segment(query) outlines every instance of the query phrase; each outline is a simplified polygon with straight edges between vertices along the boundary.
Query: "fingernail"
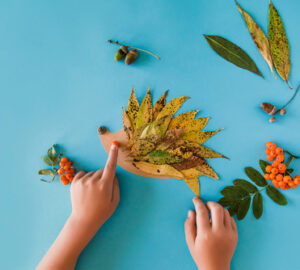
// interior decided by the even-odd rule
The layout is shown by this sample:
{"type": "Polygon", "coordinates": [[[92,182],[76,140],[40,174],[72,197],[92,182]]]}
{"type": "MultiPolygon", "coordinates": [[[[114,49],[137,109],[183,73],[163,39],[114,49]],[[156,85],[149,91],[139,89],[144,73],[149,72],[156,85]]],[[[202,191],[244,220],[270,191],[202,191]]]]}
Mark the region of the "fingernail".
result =
{"type": "Polygon", "coordinates": [[[186,217],[191,218],[192,216],[192,211],[190,209],[188,212],[188,216],[186,217]]]}
{"type": "Polygon", "coordinates": [[[116,148],[120,147],[119,146],[119,145],[118,141],[113,141],[111,147],[116,148]]]}

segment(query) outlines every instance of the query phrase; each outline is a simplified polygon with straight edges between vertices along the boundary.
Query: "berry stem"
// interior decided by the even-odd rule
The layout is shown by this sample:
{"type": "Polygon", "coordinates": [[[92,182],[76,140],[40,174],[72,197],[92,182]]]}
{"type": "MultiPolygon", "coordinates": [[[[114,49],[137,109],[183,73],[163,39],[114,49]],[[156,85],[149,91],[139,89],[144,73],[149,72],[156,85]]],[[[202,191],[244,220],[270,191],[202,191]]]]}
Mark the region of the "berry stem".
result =
{"type": "Polygon", "coordinates": [[[151,55],[159,60],[161,59],[160,57],[149,51],[139,48],[127,45],[125,45],[121,43],[117,42],[119,41],[108,40],[109,43],[112,43],[127,47],[133,49],[145,52],[146,53],[151,55]]]}
{"type": "Polygon", "coordinates": [[[295,92],[291,98],[282,108],[277,110],[275,114],[276,114],[282,109],[286,108],[292,101],[296,96],[300,88],[300,84],[299,84],[295,92]]]}

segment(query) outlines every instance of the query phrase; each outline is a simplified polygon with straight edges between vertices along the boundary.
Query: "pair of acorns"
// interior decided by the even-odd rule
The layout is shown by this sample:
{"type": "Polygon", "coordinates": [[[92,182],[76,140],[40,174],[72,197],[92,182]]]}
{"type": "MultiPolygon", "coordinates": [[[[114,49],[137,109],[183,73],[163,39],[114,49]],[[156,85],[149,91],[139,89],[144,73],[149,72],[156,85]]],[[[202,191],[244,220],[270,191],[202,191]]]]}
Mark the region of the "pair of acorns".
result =
{"type": "Polygon", "coordinates": [[[114,57],[115,61],[119,61],[125,58],[125,64],[129,65],[133,63],[136,59],[138,56],[138,51],[135,49],[128,50],[128,47],[123,45],[117,51],[114,57]]]}

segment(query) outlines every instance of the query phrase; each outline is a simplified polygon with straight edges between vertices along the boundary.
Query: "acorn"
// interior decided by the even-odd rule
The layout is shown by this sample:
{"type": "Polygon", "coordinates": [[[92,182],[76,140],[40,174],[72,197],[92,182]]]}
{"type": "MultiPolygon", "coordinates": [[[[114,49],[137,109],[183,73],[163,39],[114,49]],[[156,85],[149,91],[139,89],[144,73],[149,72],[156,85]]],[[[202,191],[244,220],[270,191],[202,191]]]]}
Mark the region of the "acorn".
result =
{"type": "Polygon", "coordinates": [[[100,126],[98,129],[98,133],[102,135],[106,133],[107,131],[107,130],[104,126],[100,126]]]}
{"type": "Polygon", "coordinates": [[[135,61],[138,56],[138,54],[137,50],[133,49],[135,50],[130,50],[126,56],[125,61],[126,64],[129,65],[135,61]]]}
{"type": "Polygon", "coordinates": [[[261,107],[262,110],[270,115],[275,115],[277,112],[277,108],[273,105],[269,103],[263,103],[262,102],[261,107]]]}
{"type": "Polygon", "coordinates": [[[276,117],[274,116],[270,118],[269,121],[271,123],[275,122],[276,121],[277,121],[276,117]]]}
{"type": "Polygon", "coordinates": [[[281,108],[279,112],[280,112],[280,116],[281,114],[282,116],[286,114],[286,109],[285,108],[281,108]]]}
{"type": "Polygon", "coordinates": [[[127,54],[128,52],[128,48],[125,46],[121,46],[117,51],[114,57],[115,61],[119,61],[123,59],[127,54]]]}

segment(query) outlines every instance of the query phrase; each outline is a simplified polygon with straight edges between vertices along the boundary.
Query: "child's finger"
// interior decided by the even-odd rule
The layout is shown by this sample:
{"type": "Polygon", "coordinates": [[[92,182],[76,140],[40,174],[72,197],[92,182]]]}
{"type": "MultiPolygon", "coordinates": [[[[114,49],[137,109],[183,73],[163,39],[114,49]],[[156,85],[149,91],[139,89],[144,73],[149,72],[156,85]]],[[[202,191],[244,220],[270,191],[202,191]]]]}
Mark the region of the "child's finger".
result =
{"type": "Polygon", "coordinates": [[[93,179],[98,180],[100,180],[103,174],[103,169],[99,169],[98,172],[97,170],[93,176],[93,179]]]}
{"type": "Polygon", "coordinates": [[[85,172],[83,171],[79,171],[75,176],[72,182],[73,184],[76,180],[77,181],[82,178],[85,174],[85,172]]]}
{"type": "Polygon", "coordinates": [[[114,205],[115,203],[116,205],[118,204],[120,199],[119,184],[117,177],[115,176],[113,184],[112,201],[114,205]]]}
{"type": "Polygon", "coordinates": [[[237,226],[235,221],[233,217],[231,217],[231,224],[234,231],[237,231],[237,226]]]}
{"type": "Polygon", "coordinates": [[[232,223],[231,225],[232,220],[231,222],[231,217],[228,210],[226,209],[224,209],[224,224],[226,228],[232,228],[232,223]]]}
{"type": "Polygon", "coordinates": [[[196,216],[194,211],[190,210],[188,212],[188,216],[186,220],[184,225],[185,231],[185,236],[188,247],[189,246],[194,244],[196,236],[196,216]]]}
{"type": "Polygon", "coordinates": [[[206,206],[204,204],[200,199],[199,197],[195,197],[193,200],[194,206],[195,204],[196,216],[196,221],[198,234],[199,232],[200,234],[203,229],[207,229],[210,227],[210,223],[209,219],[208,210],[206,206]]]}
{"type": "Polygon", "coordinates": [[[103,173],[101,181],[103,181],[107,184],[112,188],[115,175],[116,171],[117,162],[118,152],[118,144],[113,142],[111,146],[108,159],[105,167],[103,173]]]}
{"type": "Polygon", "coordinates": [[[208,207],[211,213],[212,227],[217,229],[222,228],[224,228],[224,208],[219,204],[211,201],[207,203],[207,207],[208,207]]]}
{"type": "Polygon", "coordinates": [[[82,181],[86,181],[94,175],[95,171],[90,171],[90,172],[86,174],[82,177],[82,181]]]}

